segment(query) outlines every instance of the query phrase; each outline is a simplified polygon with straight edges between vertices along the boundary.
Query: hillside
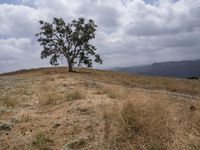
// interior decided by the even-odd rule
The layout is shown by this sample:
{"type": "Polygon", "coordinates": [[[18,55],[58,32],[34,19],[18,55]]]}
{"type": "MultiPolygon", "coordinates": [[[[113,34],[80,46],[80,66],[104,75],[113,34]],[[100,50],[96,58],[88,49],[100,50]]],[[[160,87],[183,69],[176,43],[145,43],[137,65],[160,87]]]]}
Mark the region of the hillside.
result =
{"type": "Polygon", "coordinates": [[[181,78],[185,78],[194,76],[196,77],[200,77],[200,60],[197,60],[193,61],[174,61],[166,62],[156,63],[149,65],[140,66],[128,67],[118,67],[111,70],[125,72],[130,73],[134,73],[146,75],[155,76],[175,77],[181,78]]]}
{"type": "Polygon", "coordinates": [[[140,149],[144,150],[149,149],[154,149],[171,150],[178,149],[182,150],[191,149],[200,149],[200,81],[192,80],[134,75],[109,71],[105,71],[85,69],[76,69],[77,73],[68,73],[66,68],[60,67],[56,68],[45,68],[19,71],[0,75],[0,150],[15,149],[48,150],[46,149],[61,150],[81,149],[86,150],[97,149],[102,150],[112,149],[129,150],[140,149]]]}

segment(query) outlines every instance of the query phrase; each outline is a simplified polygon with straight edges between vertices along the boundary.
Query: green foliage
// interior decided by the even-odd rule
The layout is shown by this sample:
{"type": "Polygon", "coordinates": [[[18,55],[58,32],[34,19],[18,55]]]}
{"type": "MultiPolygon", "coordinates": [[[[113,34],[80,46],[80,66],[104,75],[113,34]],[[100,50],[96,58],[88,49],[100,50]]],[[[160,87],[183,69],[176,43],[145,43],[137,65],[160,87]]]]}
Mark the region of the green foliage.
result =
{"type": "Polygon", "coordinates": [[[69,67],[69,71],[72,71],[72,67],[76,64],[80,65],[84,64],[88,67],[92,67],[92,64],[93,60],[97,63],[98,63],[102,64],[102,60],[100,56],[96,52],[96,47],[91,44],[90,43],[91,40],[95,38],[95,33],[97,26],[91,18],[87,23],[86,23],[84,18],[79,18],[78,20],[74,20],[70,23],[66,24],[64,20],[61,18],[54,18],[52,23],[50,23],[42,21],[38,22],[41,24],[41,32],[36,34],[37,39],[40,44],[43,48],[42,52],[41,53],[41,59],[46,58],[50,56],[51,57],[50,62],[50,64],[55,65],[59,65],[58,60],[62,60],[64,58],[63,57],[67,59],[69,67]],[[93,56],[93,58],[90,57],[93,56]]]}

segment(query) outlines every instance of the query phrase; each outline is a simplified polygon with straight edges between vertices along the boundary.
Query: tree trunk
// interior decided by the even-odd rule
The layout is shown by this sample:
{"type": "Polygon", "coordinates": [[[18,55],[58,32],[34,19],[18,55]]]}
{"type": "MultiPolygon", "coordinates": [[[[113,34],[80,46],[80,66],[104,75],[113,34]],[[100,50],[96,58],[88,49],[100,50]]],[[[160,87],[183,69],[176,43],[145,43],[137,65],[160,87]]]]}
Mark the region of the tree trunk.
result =
{"type": "Polygon", "coordinates": [[[68,63],[68,68],[69,72],[73,72],[72,63],[68,63]]]}

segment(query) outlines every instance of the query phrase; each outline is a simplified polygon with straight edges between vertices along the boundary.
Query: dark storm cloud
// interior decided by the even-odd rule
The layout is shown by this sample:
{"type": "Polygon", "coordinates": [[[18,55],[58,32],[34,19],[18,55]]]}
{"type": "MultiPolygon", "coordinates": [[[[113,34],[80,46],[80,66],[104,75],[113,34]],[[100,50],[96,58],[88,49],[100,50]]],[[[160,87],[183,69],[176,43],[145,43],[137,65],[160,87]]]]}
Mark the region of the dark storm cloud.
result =
{"type": "Polygon", "coordinates": [[[173,0],[104,0],[56,0],[52,1],[46,0],[18,0],[14,2],[9,2],[9,4],[0,4],[0,72],[8,71],[17,69],[44,66],[48,66],[48,60],[44,61],[40,59],[40,48],[35,39],[34,34],[39,31],[39,27],[38,20],[42,19],[43,20],[49,21],[54,17],[63,17],[67,23],[68,22],[77,17],[82,17],[94,19],[98,27],[96,38],[93,42],[97,47],[99,53],[104,57],[104,68],[116,66],[127,66],[150,63],[161,61],[191,59],[198,59],[200,55],[200,46],[199,42],[200,36],[200,1],[196,0],[181,0],[177,1],[173,0]]]}

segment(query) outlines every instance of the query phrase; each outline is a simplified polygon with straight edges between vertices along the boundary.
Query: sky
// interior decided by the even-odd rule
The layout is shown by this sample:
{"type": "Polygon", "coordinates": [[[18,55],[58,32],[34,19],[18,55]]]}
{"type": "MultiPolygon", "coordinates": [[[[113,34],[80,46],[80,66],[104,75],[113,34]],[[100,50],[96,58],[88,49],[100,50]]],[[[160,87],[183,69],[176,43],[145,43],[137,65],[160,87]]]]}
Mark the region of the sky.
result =
{"type": "MultiPolygon", "coordinates": [[[[200,59],[200,0],[83,0],[10,0],[0,0],[0,73],[21,69],[33,68],[50,66],[48,60],[43,60],[40,58],[41,48],[34,35],[39,31],[40,26],[38,22],[40,20],[51,22],[53,17],[61,17],[67,22],[80,17],[83,17],[87,19],[93,19],[98,26],[96,37],[92,43],[97,47],[97,51],[102,57],[104,61],[102,65],[94,65],[95,68],[101,68],[105,69],[120,66],[131,66],[149,64],[156,62],[190,60],[200,59]]],[[[64,62],[62,65],[66,65],[64,62]]]]}

